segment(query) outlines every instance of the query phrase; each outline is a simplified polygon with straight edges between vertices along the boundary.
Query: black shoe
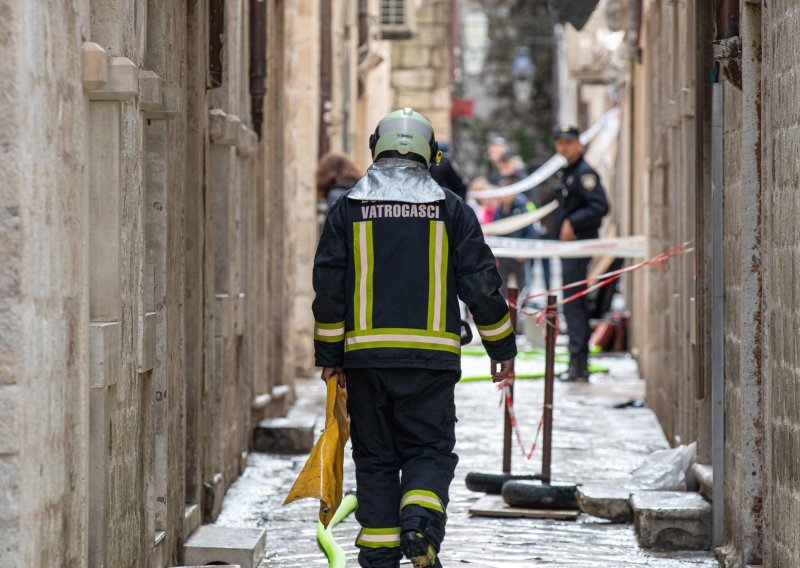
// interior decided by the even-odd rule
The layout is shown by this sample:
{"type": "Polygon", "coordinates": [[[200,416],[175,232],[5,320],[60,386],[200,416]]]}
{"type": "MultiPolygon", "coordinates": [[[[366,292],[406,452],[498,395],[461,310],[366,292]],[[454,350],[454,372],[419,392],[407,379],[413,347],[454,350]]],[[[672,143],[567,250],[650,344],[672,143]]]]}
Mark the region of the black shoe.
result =
{"type": "Polygon", "coordinates": [[[401,534],[400,548],[404,556],[410,560],[414,568],[442,568],[442,565],[438,559],[437,553],[434,547],[422,533],[414,530],[408,530],[401,534]]]}
{"type": "Polygon", "coordinates": [[[557,377],[560,382],[589,382],[588,358],[584,356],[577,356],[572,358],[571,357],[568,370],[557,377]]]}

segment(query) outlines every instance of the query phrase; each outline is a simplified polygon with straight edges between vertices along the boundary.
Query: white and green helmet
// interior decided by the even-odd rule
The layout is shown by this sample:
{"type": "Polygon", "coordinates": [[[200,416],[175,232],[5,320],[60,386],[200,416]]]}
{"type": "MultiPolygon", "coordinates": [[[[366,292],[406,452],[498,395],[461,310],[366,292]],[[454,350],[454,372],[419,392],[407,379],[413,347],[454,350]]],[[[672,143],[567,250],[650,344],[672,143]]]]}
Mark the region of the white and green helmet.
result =
{"type": "Polygon", "coordinates": [[[402,158],[414,159],[421,158],[427,167],[433,162],[438,163],[441,159],[441,153],[439,152],[432,125],[426,117],[407,107],[401,110],[394,111],[383,118],[370,138],[370,144],[373,160],[377,160],[383,153],[390,153],[390,155],[402,158]]]}

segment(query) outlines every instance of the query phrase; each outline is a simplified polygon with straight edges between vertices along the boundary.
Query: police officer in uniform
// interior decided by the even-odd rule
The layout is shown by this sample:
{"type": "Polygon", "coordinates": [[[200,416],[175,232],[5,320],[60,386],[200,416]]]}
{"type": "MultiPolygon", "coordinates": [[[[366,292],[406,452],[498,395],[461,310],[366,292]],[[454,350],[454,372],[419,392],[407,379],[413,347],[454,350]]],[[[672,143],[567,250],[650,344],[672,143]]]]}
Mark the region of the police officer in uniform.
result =
{"type": "Polygon", "coordinates": [[[501,280],[475,214],[463,201],[431,179],[428,167],[439,156],[431,122],[408,107],[382,118],[369,142],[374,162],[364,177],[329,210],[314,262],[315,359],[325,381],[336,375],[347,389],[358,498],[356,517],[362,527],[356,542],[361,567],[397,568],[404,554],[416,568],[441,566],[438,555],[444,536],[448,493],[456,465],[454,388],[460,377],[460,318],[458,297],[468,305],[493,364],[494,380],[505,379],[517,349],[507,306],[499,291],[501,280]]]}
{"type": "MultiPolygon", "coordinates": [[[[556,174],[561,184],[561,205],[557,212],[555,227],[557,237],[563,241],[569,241],[598,238],[598,232],[603,218],[609,211],[606,195],[597,173],[584,159],[584,149],[579,139],[579,130],[573,126],[561,126],[553,135],[556,152],[565,158],[568,164],[556,174]]],[[[588,365],[589,343],[591,332],[589,323],[590,311],[584,296],[564,305],[564,313],[568,329],[570,358],[569,370],[559,378],[564,381],[588,381],[589,376],[588,365]]],[[[591,258],[562,258],[562,281],[566,285],[586,279],[591,258]]],[[[565,295],[573,295],[585,289],[585,284],[566,290],[565,295]]]]}

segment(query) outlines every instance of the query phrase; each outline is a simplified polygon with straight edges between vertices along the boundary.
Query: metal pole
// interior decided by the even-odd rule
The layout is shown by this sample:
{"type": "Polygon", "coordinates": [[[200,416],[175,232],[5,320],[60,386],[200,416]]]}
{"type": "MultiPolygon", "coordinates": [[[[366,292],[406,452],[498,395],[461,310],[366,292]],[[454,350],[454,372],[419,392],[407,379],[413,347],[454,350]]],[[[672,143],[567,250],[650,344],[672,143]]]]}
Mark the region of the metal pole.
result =
{"type": "MultiPolygon", "coordinates": [[[[511,474],[511,457],[512,435],[512,427],[510,415],[507,406],[504,410],[504,426],[503,449],[503,473],[507,474],[511,474]]],[[[509,287],[508,292],[508,298],[511,322],[513,333],[516,334],[518,289],[514,287],[509,287]]],[[[508,377],[510,380],[509,389],[509,393],[513,401],[514,391],[514,385],[513,380],[515,376],[514,365],[514,360],[512,360],[508,377]]]]}
{"type": "MultiPolygon", "coordinates": [[[[715,80],[712,86],[712,219],[712,391],[712,450],[713,484],[712,492],[713,508],[713,542],[715,546],[723,546],[725,537],[724,518],[724,497],[725,399],[724,369],[725,365],[724,340],[724,319],[725,311],[723,249],[724,232],[723,228],[724,148],[723,129],[724,124],[724,93],[722,84],[715,80]]],[[[716,68],[715,75],[720,71],[716,68]]]]}
{"type": "Polygon", "coordinates": [[[547,308],[545,318],[546,324],[545,377],[545,385],[543,419],[543,445],[541,478],[542,484],[549,485],[551,480],[552,436],[554,376],[556,330],[556,307],[557,297],[549,294],[547,302],[547,308]]]}

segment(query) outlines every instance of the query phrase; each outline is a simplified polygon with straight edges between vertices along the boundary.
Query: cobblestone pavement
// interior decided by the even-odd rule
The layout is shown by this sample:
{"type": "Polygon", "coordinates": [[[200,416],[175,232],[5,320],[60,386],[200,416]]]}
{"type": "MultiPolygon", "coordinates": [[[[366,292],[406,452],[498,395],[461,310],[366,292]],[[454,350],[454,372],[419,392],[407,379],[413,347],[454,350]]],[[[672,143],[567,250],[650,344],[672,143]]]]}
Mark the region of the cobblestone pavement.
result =
{"type": "MultiPolygon", "coordinates": [[[[464,478],[469,471],[499,472],[501,468],[502,417],[497,389],[489,382],[461,382],[456,391],[459,421],[457,428],[459,464],[451,491],[448,531],[441,556],[444,566],[527,568],[536,566],[593,567],[649,566],[662,568],[718,566],[710,553],[653,553],[639,549],[632,525],[616,525],[583,514],[576,522],[469,517],[468,508],[480,496],[465,489],[464,478]]],[[[609,375],[593,375],[591,385],[555,385],[553,480],[622,484],[648,453],[668,446],[653,413],[647,409],[613,409],[612,404],[643,396],[644,384],[637,376],[636,365],[629,357],[598,359],[610,366],[609,375]]],[[[315,530],[318,502],[309,500],[282,507],[282,501],[305,460],[305,456],[286,457],[251,454],[245,474],[229,489],[217,526],[262,526],[267,528],[267,567],[327,567],[325,557],[316,545],[315,530]]],[[[544,382],[537,380],[517,381],[515,405],[526,443],[531,443],[541,410],[544,382]]],[[[337,539],[348,552],[348,566],[357,566],[354,540],[358,527],[352,515],[334,530],[337,539]]],[[[300,382],[298,393],[322,411],[324,396],[323,384],[317,379],[300,382]]],[[[531,462],[525,462],[515,446],[513,473],[536,473],[541,459],[538,449],[531,462]]],[[[489,360],[465,357],[465,374],[471,369],[484,372],[489,360]]],[[[354,486],[353,462],[348,459],[345,466],[345,487],[354,486]]]]}

